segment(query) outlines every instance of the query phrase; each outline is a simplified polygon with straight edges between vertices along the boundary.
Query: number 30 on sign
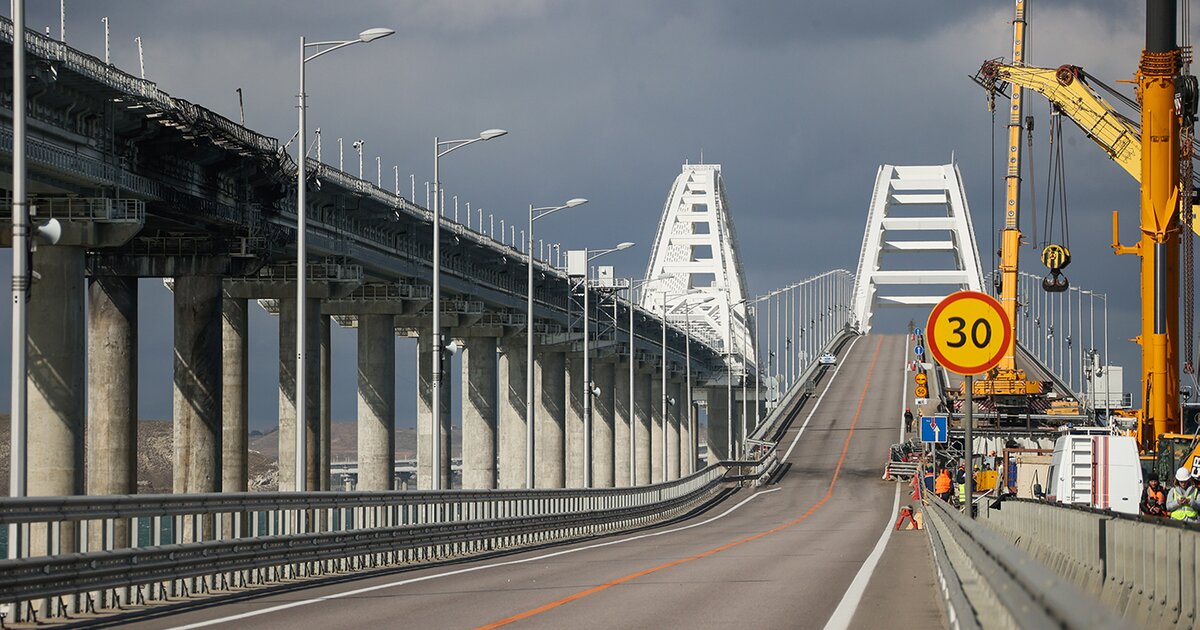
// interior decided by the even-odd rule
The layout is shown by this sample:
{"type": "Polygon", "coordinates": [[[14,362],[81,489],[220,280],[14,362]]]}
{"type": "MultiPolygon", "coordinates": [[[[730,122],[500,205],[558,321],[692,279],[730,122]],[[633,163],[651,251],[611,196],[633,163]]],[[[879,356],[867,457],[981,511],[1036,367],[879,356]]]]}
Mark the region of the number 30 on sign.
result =
{"type": "Polygon", "coordinates": [[[951,371],[961,375],[977,375],[989,371],[999,363],[1011,342],[1012,331],[1009,320],[998,301],[983,293],[971,291],[960,291],[945,298],[933,309],[928,321],[926,333],[929,349],[938,362],[951,371]]]}

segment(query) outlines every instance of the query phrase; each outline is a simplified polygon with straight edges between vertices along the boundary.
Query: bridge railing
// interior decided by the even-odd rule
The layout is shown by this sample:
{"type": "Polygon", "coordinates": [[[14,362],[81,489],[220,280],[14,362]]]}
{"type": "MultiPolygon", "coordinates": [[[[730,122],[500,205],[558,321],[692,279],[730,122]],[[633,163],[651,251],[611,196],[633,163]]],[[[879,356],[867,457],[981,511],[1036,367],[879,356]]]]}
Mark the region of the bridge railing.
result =
{"type": "MultiPolygon", "coordinates": [[[[1109,610],[1092,600],[1072,581],[1059,574],[1011,541],[1011,537],[1003,535],[979,521],[970,519],[936,496],[926,496],[924,521],[942,592],[947,604],[950,628],[1002,627],[1027,628],[1063,628],[1090,630],[1124,628],[1129,626],[1109,610]]],[[[982,505],[978,508],[981,514],[987,509],[982,505]]]]}
{"type": "Polygon", "coordinates": [[[610,532],[660,521],[689,511],[715,497],[726,481],[741,481],[761,464],[753,461],[745,471],[735,463],[720,463],[676,481],[630,488],[397,492],[219,493],[208,494],[0,498],[0,523],[21,557],[0,561],[0,598],[9,620],[56,617],[133,602],[147,602],[223,589],[252,587],[287,579],[462,556],[610,532]]]}
{"type": "Polygon", "coordinates": [[[1146,518],[1081,507],[1023,499],[1004,500],[997,507],[980,507],[980,521],[1088,595],[1099,605],[1128,622],[1144,627],[1193,628],[1200,626],[1200,528],[1161,518],[1146,518]]]}

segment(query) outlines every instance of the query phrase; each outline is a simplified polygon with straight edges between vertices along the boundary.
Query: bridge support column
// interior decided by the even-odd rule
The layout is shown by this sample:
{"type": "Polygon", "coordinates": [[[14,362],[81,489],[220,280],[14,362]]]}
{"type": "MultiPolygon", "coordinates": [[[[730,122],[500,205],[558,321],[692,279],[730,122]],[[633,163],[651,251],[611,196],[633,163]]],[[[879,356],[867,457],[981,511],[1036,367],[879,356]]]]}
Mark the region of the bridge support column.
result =
{"type": "MultiPolygon", "coordinates": [[[[28,309],[28,369],[27,384],[28,444],[32,446],[27,454],[27,491],[29,496],[76,495],[84,491],[85,326],[84,307],[85,249],[73,246],[40,246],[33,256],[33,268],[42,276],[31,293],[28,309]]],[[[73,538],[65,530],[61,535],[63,553],[74,551],[73,538]]],[[[38,542],[35,535],[31,548],[36,548],[38,542]]]]}
{"type": "Polygon", "coordinates": [[[224,297],[221,304],[222,324],[221,336],[222,350],[222,476],[221,491],[226,492],[244,492],[248,489],[248,299],[224,297]]]}
{"type": "MultiPolygon", "coordinates": [[[[296,486],[296,454],[295,449],[297,410],[295,398],[296,342],[296,302],[294,298],[279,299],[279,490],[284,491],[294,490],[296,486]]],[[[305,459],[306,487],[311,490],[319,488],[317,472],[319,461],[318,453],[320,433],[320,362],[319,356],[320,328],[319,299],[309,299],[306,308],[306,346],[309,351],[306,360],[305,414],[306,448],[305,459]]]]}
{"type": "Polygon", "coordinates": [[[614,406],[615,402],[614,365],[611,361],[594,361],[592,365],[594,383],[600,394],[593,396],[592,423],[592,459],[591,466],[593,487],[614,487],[614,406]]]}
{"type": "Polygon", "coordinates": [[[221,333],[222,279],[218,276],[180,276],[174,282],[174,450],[173,489],[175,493],[217,492],[222,478],[221,456],[222,452],[222,346],[221,333]]]}
{"type": "Polygon", "coordinates": [[[729,456],[727,429],[730,420],[727,397],[727,393],[725,387],[711,387],[706,390],[707,410],[707,433],[706,437],[707,449],[707,461],[711,464],[729,456]]]}
{"type": "Polygon", "coordinates": [[[681,470],[681,445],[680,441],[682,433],[681,428],[683,410],[686,404],[681,395],[682,384],[677,378],[668,380],[669,396],[674,402],[668,406],[669,412],[666,427],[667,460],[668,468],[666,475],[667,480],[679,479],[681,470]]]}
{"type": "Polygon", "coordinates": [[[499,449],[500,453],[499,470],[499,488],[526,488],[527,476],[527,445],[526,390],[527,370],[526,341],[523,336],[503,337],[499,345],[499,449]]]}
{"type": "Polygon", "coordinates": [[[320,347],[319,352],[319,430],[317,476],[320,491],[330,491],[330,482],[332,414],[331,404],[332,370],[332,346],[331,336],[332,324],[330,316],[322,314],[319,318],[320,347]]]}
{"type": "Polygon", "coordinates": [[[647,485],[651,483],[652,465],[652,457],[653,391],[652,383],[655,379],[653,372],[638,371],[635,375],[635,392],[633,397],[635,406],[633,410],[633,422],[636,429],[634,438],[635,446],[635,464],[636,474],[635,485],[647,485]]]}
{"type": "MultiPolygon", "coordinates": [[[[137,334],[137,278],[116,276],[95,276],[88,281],[88,413],[86,437],[86,490],[89,495],[134,494],[137,490],[137,334]]],[[[118,547],[127,544],[127,532],[121,531],[118,536],[118,547]]]]}
{"type": "Polygon", "coordinates": [[[681,429],[681,476],[691,475],[696,469],[696,444],[697,408],[693,402],[690,406],[687,402],[688,385],[685,383],[683,391],[684,399],[684,408],[686,413],[681,429]]]}
{"type": "Polygon", "coordinates": [[[584,379],[582,358],[570,357],[566,363],[566,487],[571,488],[583,487],[584,477],[584,466],[591,464],[583,460],[585,439],[583,409],[584,379]]]}
{"type": "MultiPolygon", "coordinates": [[[[418,344],[417,463],[417,475],[418,489],[431,489],[433,476],[432,461],[433,450],[432,439],[435,427],[432,408],[432,383],[433,357],[432,344],[435,337],[430,329],[420,329],[418,339],[418,344]]],[[[440,390],[440,412],[441,418],[437,419],[441,427],[441,438],[439,442],[441,470],[436,473],[440,475],[442,489],[451,489],[451,451],[450,446],[451,422],[451,382],[442,365],[443,374],[440,390]]],[[[448,353],[443,352],[439,355],[446,361],[448,353]]]]}
{"type": "Polygon", "coordinates": [[[357,443],[358,477],[357,490],[366,491],[393,490],[395,405],[395,342],[394,317],[390,315],[358,315],[357,331],[358,393],[357,443]]]}
{"type": "Polygon", "coordinates": [[[614,385],[614,420],[613,424],[614,446],[614,483],[616,487],[627,487],[632,485],[630,473],[630,423],[632,419],[632,410],[630,406],[630,363],[626,360],[615,363],[613,379],[614,385]]]}
{"type": "MultiPolygon", "coordinates": [[[[496,469],[497,391],[498,385],[497,362],[497,341],[495,337],[467,337],[465,341],[462,363],[462,488],[467,489],[496,489],[496,469]]],[[[511,347],[505,346],[506,354],[513,351],[511,347]]]]}
{"type": "Polygon", "coordinates": [[[663,393],[661,372],[657,370],[652,375],[650,386],[650,409],[651,413],[650,450],[651,459],[650,463],[652,483],[659,483],[665,480],[665,471],[663,465],[663,434],[665,422],[664,412],[662,403],[663,393]]]}
{"type": "Polygon", "coordinates": [[[565,488],[565,434],[566,402],[565,355],[561,351],[536,351],[534,370],[535,386],[535,447],[536,485],[540,488],[565,488]]]}

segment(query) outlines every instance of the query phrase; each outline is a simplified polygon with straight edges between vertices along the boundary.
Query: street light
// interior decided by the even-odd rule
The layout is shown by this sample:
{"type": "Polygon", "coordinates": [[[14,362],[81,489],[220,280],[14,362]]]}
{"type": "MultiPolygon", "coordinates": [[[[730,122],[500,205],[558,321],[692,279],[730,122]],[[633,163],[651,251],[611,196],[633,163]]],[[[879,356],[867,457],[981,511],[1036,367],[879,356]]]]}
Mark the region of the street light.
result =
{"type": "Polygon", "coordinates": [[[635,310],[634,305],[634,289],[660,281],[675,278],[674,274],[664,273],[656,277],[630,282],[629,311],[630,357],[629,382],[630,395],[629,406],[630,428],[629,448],[630,452],[629,463],[630,469],[630,486],[636,486],[636,427],[637,423],[634,412],[636,399],[635,392],[635,342],[634,319],[635,310]]]}
{"type": "Polygon", "coordinates": [[[584,487],[592,487],[591,436],[591,401],[593,393],[590,367],[590,335],[589,268],[590,262],[602,256],[618,251],[624,250],[634,246],[634,242],[623,242],[614,247],[593,251],[586,249],[571,251],[569,258],[583,261],[583,279],[582,283],[584,295],[583,314],[583,397],[584,443],[583,463],[584,487]],[[577,253],[580,257],[576,258],[577,253]]]}
{"type": "MultiPolygon", "coordinates": [[[[685,318],[688,318],[690,303],[686,300],[686,296],[702,292],[702,289],[693,288],[687,291],[672,293],[663,292],[662,296],[663,300],[661,351],[663,359],[663,365],[661,379],[662,398],[661,403],[661,415],[663,425],[661,443],[661,453],[662,481],[667,481],[668,476],[668,447],[667,434],[669,406],[669,400],[667,382],[667,354],[668,350],[666,340],[668,307],[667,302],[668,297],[685,297],[685,318]]],[[[689,332],[685,341],[686,368],[688,372],[689,402],[688,416],[690,421],[691,412],[690,405],[690,317],[687,321],[689,332]]]]}
{"type": "Polygon", "coordinates": [[[530,204],[529,211],[526,254],[527,264],[527,309],[526,332],[527,341],[526,348],[526,434],[527,442],[526,465],[526,489],[533,489],[535,480],[534,465],[535,465],[534,390],[533,362],[534,302],[533,271],[533,242],[534,238],[533,225],[534,221],[560,210],[574,207],[587,203],[587,198],[574,198],[561,205],[535,208],[530,204]]]}
{"type": "Polygon", "coordinates": [[[307,255],[306,238],[306,115],[305,68],[307,63],[323,55],[354,44],[371,42],[395,33],[391,28],[371,28],[361,32],[356,39],[307,43],[305,37],[300,37],[300,48],[298,111],[297,175],[297,293],[296,347],[297,351],[295,396],[296,418],[295,461],[296,476],[295,491],[306,491],[306,416],[305,412],[306,338],[306,259],[307,255]],[[308,54],[308,49],[316,49],[312,54],[308,54]]]}
{"type": "Polygon", "coordinates": [[[431,432],[432,445],[431,466],[431,481],[430,488],[436,490],[441,489],[441,453],[440,448],[442,432],[440,395],[443,366],[442,361],[443,342],[440,321],[440,229],[441,217],[440,158],[453,151],[476,142],[489,140],[505,135],[507,131],[500,129],[487,129],[474,138],[446,141],[442,141],[436,136],[434,142],[434,169],[432,197],[433,249],[432,255],[433,277],[432,302],[433,308],[431,339],[432,351],[431,404],[433,428],[431,432]]]}

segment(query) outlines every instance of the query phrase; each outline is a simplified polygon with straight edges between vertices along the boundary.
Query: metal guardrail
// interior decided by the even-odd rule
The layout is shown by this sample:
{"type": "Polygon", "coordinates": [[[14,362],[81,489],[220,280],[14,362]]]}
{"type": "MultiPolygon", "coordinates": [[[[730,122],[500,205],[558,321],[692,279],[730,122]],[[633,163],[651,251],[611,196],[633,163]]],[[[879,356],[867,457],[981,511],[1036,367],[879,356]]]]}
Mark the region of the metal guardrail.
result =
{"type": "Polygon", "coordinates": [[[1090,630],[1126,628],[1126,623],[1083,593],[1073,584],[987,526],[967,518],[956,509],[938,498],[929,496],[925,504],[925,523],[954,627],[1055,628],[1090,630]]]}
{"type": "Polygon", "coordinates": [[[1024,499],[1010,499],[1000,503],[998,507],[980,508],[980,522],[1006,538],[1090,596],[1091,601],[1134,625],[1150,628],[1195,628],[1200,626],[1200,528],[1165,519],[1140,517],[1093,509],[1024,499]]]}
{"type": "Polygon", "coordinates": [[[237,493],[0,498],[0,524],[26,544],[24,557],[0,561],[0,609],[8,620],[31,621],[112,607],[126,602],[145,603],[220,589],[247,588],[300,577],[311,577],[397,564],[431,561],[600,534],[651,523],[679,515],[713,498],[726,483],[763,477],[768,462],[724,462],[672,482],[630,488],[393,492],[237,493]]]}

